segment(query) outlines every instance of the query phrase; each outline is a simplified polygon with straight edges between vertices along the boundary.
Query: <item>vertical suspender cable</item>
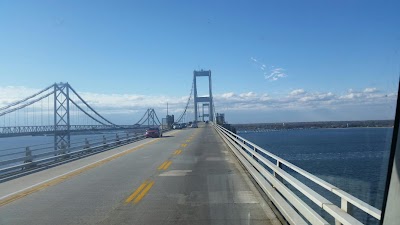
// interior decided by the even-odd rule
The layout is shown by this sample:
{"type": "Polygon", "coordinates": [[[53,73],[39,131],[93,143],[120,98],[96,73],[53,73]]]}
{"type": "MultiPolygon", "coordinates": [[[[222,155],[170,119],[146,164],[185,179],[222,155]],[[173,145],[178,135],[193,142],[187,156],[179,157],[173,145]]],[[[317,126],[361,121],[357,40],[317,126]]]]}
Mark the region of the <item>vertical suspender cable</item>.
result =
{"type": "Polygon", "coordinates": [[[40,111],[41,115],[40,118],[41,116],[41,126],[43,126],[43,101],[42,100],[40,101],[41,107],[40,111]]]}
{"type": "Polygon", "coordinates": [[[36,122],[35,111],[35,104],[32,104],[32,114],[33,126],[36,126],[36,122]]]}
{"type": "Polygon", "coordinates": [[[47,112],[48,110],[47,114],[48,122],[49,127],[50,125],[50,96],[46,99],[48,99],[47,110],[48,108],[47,112]]]}

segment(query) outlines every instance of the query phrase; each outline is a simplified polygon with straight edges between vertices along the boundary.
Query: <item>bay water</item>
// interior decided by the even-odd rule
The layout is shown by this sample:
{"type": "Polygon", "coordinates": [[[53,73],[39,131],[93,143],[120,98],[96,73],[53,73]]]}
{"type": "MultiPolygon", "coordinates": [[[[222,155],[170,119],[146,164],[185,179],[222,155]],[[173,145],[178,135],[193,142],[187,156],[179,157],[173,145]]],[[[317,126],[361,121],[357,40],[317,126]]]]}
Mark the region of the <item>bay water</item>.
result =
{"type": "MultiPolygon", "coordinates": [[[[344,129],[311,129],[279,130],[264,132],[254,132],[238,131],[238,135],[258,145],[268,151],[278,156],[332,184],[360,199],[365,202],[381,210],[382,207],[391,141],[393,128],[346,128],[344,129]]],[[[333,202],[340,206],[340,199],[336,196],[312,182],[306,178],[287,168],[285,168],[289,173],[333,202]]],[[[377,224],[376,220],[355,208],[353,214],[362,222],[366,224],[377,224]]],[[[316,205],[303,196],[303,199],[311,205],[316,205]]],[[[312,207],[318,211],[323,211],[317,207],[312,207]]],[[[324,217],[330,218],[326,214],[324,217]]]]}

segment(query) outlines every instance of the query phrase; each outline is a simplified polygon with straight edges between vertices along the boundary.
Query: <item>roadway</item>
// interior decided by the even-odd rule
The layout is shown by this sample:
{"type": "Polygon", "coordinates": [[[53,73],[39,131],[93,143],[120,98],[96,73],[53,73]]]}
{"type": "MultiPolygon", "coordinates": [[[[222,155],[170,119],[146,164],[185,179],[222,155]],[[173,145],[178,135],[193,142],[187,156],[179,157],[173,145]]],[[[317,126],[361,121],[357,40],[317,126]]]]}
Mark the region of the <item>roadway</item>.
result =
{"type": "Polygon", "coordinates": [[[280,224],[272,211],[258,192],[238,162],[211,126],[168,132],[160,139],[147,139],[32,174],[9,181],[0,184],[0,224],[167,224],[280,224]]]}

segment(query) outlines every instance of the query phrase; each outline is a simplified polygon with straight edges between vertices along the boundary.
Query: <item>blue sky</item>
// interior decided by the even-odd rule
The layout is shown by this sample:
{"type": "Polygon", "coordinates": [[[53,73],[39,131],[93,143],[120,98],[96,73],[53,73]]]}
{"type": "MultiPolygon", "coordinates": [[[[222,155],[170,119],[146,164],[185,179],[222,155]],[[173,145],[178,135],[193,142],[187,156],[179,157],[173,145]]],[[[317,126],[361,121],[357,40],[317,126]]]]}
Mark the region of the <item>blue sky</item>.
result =
{"type": "MultiPolygon", "coordinates": [[[[175,101],[177,114],[190,90],[193,69],[212,69],[213,91],[216,98],[216,107],[230,115],[233,122],[258,122],[363,119],[387,119],[393,117],[400,63],[400,2],[394,1],[173,1],[1,1],[0,6],[0,88],[10,91],[10,87],[23,88],[34,91],[55,82],[63,81],[68,82],[78,91],[88,93],[87,97],[141,95],[154,99],[161,96],[168,101],[175,101]]],[[[147,105],[165,103],[148,100],[147,105]]],[[[104,100],[99,109],[108,103],[104,100]]],[[[3,105],[10,100],[3,98],[3,105]]]]}

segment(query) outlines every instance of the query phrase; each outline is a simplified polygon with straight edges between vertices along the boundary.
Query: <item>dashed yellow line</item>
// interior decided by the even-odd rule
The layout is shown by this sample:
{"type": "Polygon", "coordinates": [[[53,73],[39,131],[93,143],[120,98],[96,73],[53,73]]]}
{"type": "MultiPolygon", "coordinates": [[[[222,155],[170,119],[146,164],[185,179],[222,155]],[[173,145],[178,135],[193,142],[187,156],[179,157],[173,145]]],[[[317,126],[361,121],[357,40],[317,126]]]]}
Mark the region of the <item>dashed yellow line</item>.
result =
{"type": "Polygon", "coordinates": [[[191,139],[187,139],[186,141],[187,143],[191,141],[191,139]]]}
{"type": "Polygon", "coordinates": [[[56,177],[42,182],[27,188],[4,197],[0,201],[0,207],[15,201],[31,194],[39,191],[51,186],[53,186],[73,177],[91,169],[98,167],[108,162],[133,152],[142,148],[147,145],[157,142],[160,139],[156,139],[149,142],[140,145],[133,148],[110,156],[106,158],[90,164],[79,168],[56,177]]]}
{"type": "Polygon", "coordinates": [[[129,203],[130,202],[145,188],[148,183],[148,181],[146,181],[142,183],[135,191],[136,192],[134,192],[126,199],[125,203],[129,203]]]}
{"type": "Polygon", "coordinates": [[[131,202],[133,199],[135,204],[137,203],[147,194],[154,184],[154,181],[145,181],[128,197],[125,201],[126,204],[131,202]]]}
{"type": "Polygon", "coordinates": [[[188,144],[185,143],[181,144],[181,148],[182,146],[183,148],[187,146],[187,145],[188,144]]]}
{"type": "Polygon", "coordinates": [[[182,153],[182,150],[178,150],[180,149],[176,150],[175,150],[173,154],[176,155],[178,155],[182,153]]]}
{"type": "Polygon", "coordinates": [[[154,181],[151,181],[151,182],[147,184],[147,185],[144,189],[138,196],[134,201],[135,204],[139,202],[140,202],[141,199],[147,194],[154,184],[154,181]]]}
{"type": "Polygon", "coordinates": [[[166,161],[162,163],[158,168],[158,170],[162,170],[167,163],[169,161],[166,161]]]}
{"type": "Polygon", "coordinates": [[[168,168],[172,163],[172,161],[168,161],[166,165],[165,165],[163,169],[165,170],[169,169],[168,168]]]}
{"type": "Polygon", "coordinates": [[[172,161],[168,160],[166,161],[159,166],[158,169],[159,170],[166,170],[172,163],[172,161]]]}

